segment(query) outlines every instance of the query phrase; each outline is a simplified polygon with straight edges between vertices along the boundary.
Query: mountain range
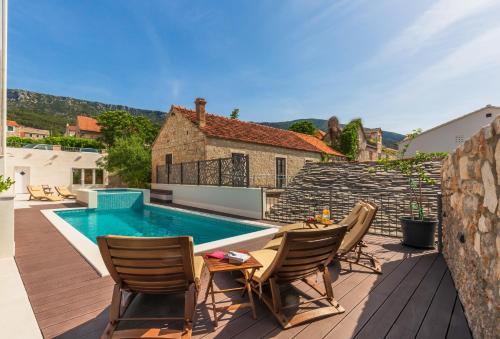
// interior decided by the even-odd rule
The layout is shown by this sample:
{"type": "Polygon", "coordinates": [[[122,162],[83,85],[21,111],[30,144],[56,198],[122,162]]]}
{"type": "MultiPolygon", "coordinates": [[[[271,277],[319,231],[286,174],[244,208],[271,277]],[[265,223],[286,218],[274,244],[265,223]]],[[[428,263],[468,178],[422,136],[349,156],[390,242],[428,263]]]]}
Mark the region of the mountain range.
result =
{"type": "MultiPolygon", "coordinates": [[[[8,119],[14,120],[21,125],[50,130],[52,134],[64,134],[66,123],[74,124],[77,115],[95,116],[104,111],[111,110],[123,110],[127,111],[133,115],[139,115],[147,117],[153,122],[157,124],[161,124],[165,118],[167,112],[135,108],[122,105],[116,105],[67,97],[38,93],[21,89],[9,89],[7,94],[8,98],[8,119]]],[[[262,124],[281,129],[287,129],[295,122],[303,120],[310,121],[316,128],[327,131],[327,120],[321,119],[301,119],[297,120],[278,122],[260,122],[262,124]]],[[[388,147],[395,147],[396,143],[402,140],[404,136],[400,134],[383,130],[383,144],[388,147]]]]}

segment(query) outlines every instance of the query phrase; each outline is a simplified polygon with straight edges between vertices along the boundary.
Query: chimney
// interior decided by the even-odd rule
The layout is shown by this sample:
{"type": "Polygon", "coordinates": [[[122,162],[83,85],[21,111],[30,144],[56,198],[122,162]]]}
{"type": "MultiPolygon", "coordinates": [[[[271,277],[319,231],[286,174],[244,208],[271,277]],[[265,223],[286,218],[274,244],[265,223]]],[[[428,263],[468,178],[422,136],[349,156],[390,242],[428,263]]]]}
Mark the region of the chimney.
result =
{"type": "Polygon", "coordinates": [[[205,127],[206,123],[206,115],[205,110],[206,100],[203,98],[196,98],[195,101],[196,109],[198,124],[201,127],[205,127]]]}

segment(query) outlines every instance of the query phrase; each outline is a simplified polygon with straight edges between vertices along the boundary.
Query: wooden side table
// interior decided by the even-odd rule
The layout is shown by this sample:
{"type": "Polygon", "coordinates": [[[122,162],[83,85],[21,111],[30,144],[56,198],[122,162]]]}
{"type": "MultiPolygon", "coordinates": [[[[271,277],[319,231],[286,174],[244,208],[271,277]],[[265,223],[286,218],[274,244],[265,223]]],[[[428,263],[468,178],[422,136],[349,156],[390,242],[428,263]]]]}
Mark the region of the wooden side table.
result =
{"type": "Polygon", "coordinates": [[[244,263],[240,264],[232,264],[228,262],[228,259],[222,259],[210,258],[205,255],[203,257],[207,268],[210,274],[209,284],[206,291],[205,298],[205,302],[207,301],[209,293],[211,296],[212,305],[214,317],[214,326],[217,327],[218,325],[217,311],[225,310],[227,309],[232,310],[242,308],[251,307],[253,318],[256,319],[256,312],[250,283],[256,270],[263,266],[252,256],[244,263]],[[232,288],[216,290],[214,288],[213,280],[215,273],[222,272],[229,272],[232,271],[242,271],[244,278],[244,286],[232,288]],[[228,306],[216,307],[215,298],[215,293],[233,292],[236,291],[244,291],[248,292],[249,303],[232,304],[228,306]]]}

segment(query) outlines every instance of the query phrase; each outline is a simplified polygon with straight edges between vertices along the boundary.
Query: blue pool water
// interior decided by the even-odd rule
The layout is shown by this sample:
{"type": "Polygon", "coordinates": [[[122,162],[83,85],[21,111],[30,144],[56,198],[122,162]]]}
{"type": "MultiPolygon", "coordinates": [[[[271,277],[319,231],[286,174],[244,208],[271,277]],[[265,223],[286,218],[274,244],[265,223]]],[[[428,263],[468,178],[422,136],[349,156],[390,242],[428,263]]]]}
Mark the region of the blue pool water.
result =
{"type": "Polygon", "coordinates": [[[92,209],[64,210],[55,213],[96,244],[96,236],[112,234],[117,235],[152,237],[167,236],[192,235],[195,245],[262,230],[263,228],[234,221],[157,207],[142,204],[142,192],[138,191],[125,190],[121,191],[98,191],[98,208],[92,209]]]}

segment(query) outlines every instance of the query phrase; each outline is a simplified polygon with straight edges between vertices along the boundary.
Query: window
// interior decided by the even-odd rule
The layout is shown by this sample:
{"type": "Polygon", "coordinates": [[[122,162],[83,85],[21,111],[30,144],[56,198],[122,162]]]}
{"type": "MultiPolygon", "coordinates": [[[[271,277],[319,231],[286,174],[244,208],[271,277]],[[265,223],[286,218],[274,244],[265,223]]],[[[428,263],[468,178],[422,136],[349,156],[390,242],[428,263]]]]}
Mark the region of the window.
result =
{"type": "Polygon", "coordinates": [[[101,169],[96,169],[95,172],[95,184],[100,184],[100,185],[104,183],[104,177],[103,170],[101,169]]]}
{"type": "Polygon", "coordinates": [[[462,135],[457,135],[459,136],[455,136],[455,142],[456,146],[459,146],[463,144],[464,142],[464,136],[462,135]]]}
{"type": "Polygon", "coordinates": [[[90,169],[72,168],[72,184],[75,185],[96,185],[94,184],[100,185],[104,184],[104,171],[101,169],[90,169]]]}
{"type": "Polygon", "coordinates": [[[486,113],[486,118],[491,118],[492,117],[492,113],[486,113]]]}
{"type": "Polygon", "coordinates": [[[82,183],[82,170],[80,169],[72,169],[72,184],[75,185],[81,185],[82,183]]]}
{"type": "Polygon", "coordinates": [[[14,126],[8,126],[7,129],[7,131],[12,132],[14,131],[14,126]]]}
{"type": "Polygon", "coordinates": [[[276,158],[276,187],[278,188],[282,188],[287,185],[286,184],[286,158],[276,158]]]}
{"type": "Polygon", "coordinates": [[[93,169],[84,169],[84,184],[89,185],[93,184],[93,169]]]}

